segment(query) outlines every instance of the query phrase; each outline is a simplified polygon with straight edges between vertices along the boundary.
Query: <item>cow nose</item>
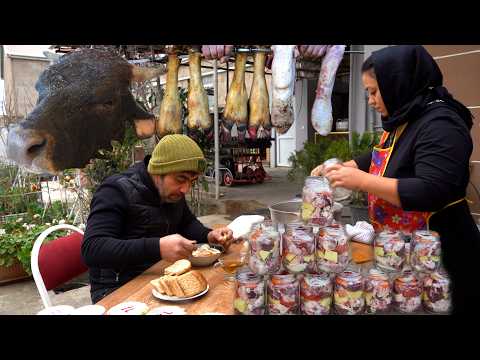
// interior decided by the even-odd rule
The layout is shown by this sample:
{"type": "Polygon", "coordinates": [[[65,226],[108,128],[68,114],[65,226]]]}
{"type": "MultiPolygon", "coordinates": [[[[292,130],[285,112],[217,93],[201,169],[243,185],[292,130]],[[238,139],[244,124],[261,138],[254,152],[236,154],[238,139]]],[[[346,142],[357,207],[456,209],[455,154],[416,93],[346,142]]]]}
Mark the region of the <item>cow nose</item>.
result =
{"type": "Polygon", "coordinates": [[[47,141],[44,137],[44,139],[38,138],[40,139],[34,139],[30,145],[27,145],[27,148],[26,152],[28,157],[35,158],[45,147],[47,143],[47,141]]]}
{"type": "Polygon", "coordinates": [[[47,139],[33,130],[28,129],[24,129],[18,126],[9,128],[7,143],[7,154],[10,159],[21,165],[30,166],[33,160],[37,157],[46,149],[47,139]]]}

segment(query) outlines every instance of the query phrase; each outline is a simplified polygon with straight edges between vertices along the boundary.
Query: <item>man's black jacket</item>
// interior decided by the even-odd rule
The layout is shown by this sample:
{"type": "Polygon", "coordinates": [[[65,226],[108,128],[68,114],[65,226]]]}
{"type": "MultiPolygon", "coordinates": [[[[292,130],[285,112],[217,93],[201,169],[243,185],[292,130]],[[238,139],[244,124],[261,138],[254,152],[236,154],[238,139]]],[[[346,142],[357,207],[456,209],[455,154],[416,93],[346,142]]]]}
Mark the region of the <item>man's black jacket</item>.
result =
{"type": "Polygon", "coordinates": [[[154,184],[146,169],[150,157],[148,155],[144,161],[136,164],[123,173],[109,177],[103,182],[94,195],[91,204],[91,208],[82,245],[82,254],[85,264],[89,267],[92,301],[96,302],[116,289],[140,274],[161,259],[159,239],[164,236],[177,233],[187,238],[199,242],[206,242],[209,229],[202,225],[190,211],[184,198],[177,203],[167,203],[162,201],[154,184]]]}

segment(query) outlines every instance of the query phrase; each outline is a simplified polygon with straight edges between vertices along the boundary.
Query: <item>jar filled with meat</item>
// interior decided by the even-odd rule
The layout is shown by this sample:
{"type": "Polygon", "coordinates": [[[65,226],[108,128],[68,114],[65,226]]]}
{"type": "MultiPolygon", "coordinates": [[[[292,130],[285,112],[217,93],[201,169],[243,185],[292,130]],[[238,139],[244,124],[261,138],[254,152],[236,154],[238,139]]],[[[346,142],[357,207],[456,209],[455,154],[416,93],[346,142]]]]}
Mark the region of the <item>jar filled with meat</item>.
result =
{"type": "Polygon", "coordinates": [[[425,230],[421,230],[419,231],[414,231],[413,234],[411,254],[410,258],[412,267],[419,272],[432,272],[438,269],[440,265],[441,253],[441,246],[439,234],[437,232],[425,230]]]}
{"type": "Polygon", "coordinates": [[[346,269],[349,263],[349,242],[342,225],[331,225],[331,226],[320,228],[316,236],[316,255],[317,267],[320,271],[324,271],[330,273],[339,273],[346,269]]]}
{"type": "Polygon", "coordinates": [[[274,274],[269,278],[267,289],[267,305],[269,314],[274,315],[293,315],[298,313],[299,309],[299,283],[294,274],[274,274]]]}
{"type": "Polygon", "coordinates": [[[271,221],[267,220],[254,226],[253,229],[249,235],[249,247],[250,251],[249,262],[249,266],[252,271],[260,275],[272,274],[279,271],[281,264],[280,241],[280,234],[277,229],[271,221]]]}
{"type": "Polygon", "coordinates": [[[305,274],[300,282],[300,291],[301,313],[307,315],[327,315],[330,313],[333,294],[333,285],[329,273],[321,273],[319,274],[305,274]]]}
{"type": "Polygon", "coordinates": [[[421,304],[422,287],[421,282],[415,275],[413,271],[409,270],[405,270],[395,278],[393,286],[393,303],[396,310],[405,313],[412,313],[416,311],[420,308],[421,304]]]}
{"type": "Polygon", "coordinates": [[[401,232],[388,230],[386,230],[381,232],[376,236],[374,244],[374,254],[376,266],[387,272],[397,272],[401,271],[406,259],[405,240],[401,232]]]}
{"type": "Polygon", "coordinates": [[[236,290],[234,304],[235,313],[243,315],[263,315],[265,312],[265,282],[262,276],[259,275],[252,272],[244,271],[242,272],[238,272],[236,276],[236,290]]]}
{"type": "Polygon", "coordinates": [[[295,274],[304,272],[313,273],[315,272],[315,239],[312,226],[299,223],[291,223],[286,225],[282,243],[283,249],[282,253],[283,265],[286,270],[295,274]]]}
{"type": "Polygon", "coordinates": [[[427,311],[433,313],[446,314],[450,312],[451,308],[450,285],[450,280],[447,273],[442,268],[430,274],[427,274],[423,280],[423,289],[422,300],[423,308],[427,311]]]}
{"type": "Polygon", "coordinates": [[[303,188],[302,199],[303,199],[301,213],[302,220],[307,223],[323,226],[330,225],[333,221],[334,218],[333,213],[333,208],[334,202],[332,189],[328,181],[325,177],[309,176],[306,180],[303,188]]]}
{"type": "Polygon", "coordinates": [[[374,314],[387,313],[390,309],[392,301],[392,287],[388,275],[382,271],[377,269],[371,269],[365,279],[365,292],[366,312],[370,314],[374,314]]]}
{"type": "Polygon", "coordinates": [[[361,313],[364,308],[365,302],[363,290],[364,290],[364,285],[362,275],[355,271],[346,270],[344,272],[337,274],[335,278],[334,295],[334,305],[336,313],[342,315],[355,315],[361,313]]]}

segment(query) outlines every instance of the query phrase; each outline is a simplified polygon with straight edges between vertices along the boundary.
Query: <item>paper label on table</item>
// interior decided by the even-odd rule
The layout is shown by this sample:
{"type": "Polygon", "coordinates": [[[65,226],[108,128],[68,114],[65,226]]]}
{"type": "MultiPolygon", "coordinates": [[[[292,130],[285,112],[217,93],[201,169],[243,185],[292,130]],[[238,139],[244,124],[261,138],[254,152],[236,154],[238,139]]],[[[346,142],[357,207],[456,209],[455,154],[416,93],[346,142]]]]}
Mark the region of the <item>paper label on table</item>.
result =
{"type": "Polygon", "coordinates": [[[338,261],[338,253],[333,251],[327,250],[325,250],[324,258],[329,261],[332,262],[337,263],[338,261]]]}

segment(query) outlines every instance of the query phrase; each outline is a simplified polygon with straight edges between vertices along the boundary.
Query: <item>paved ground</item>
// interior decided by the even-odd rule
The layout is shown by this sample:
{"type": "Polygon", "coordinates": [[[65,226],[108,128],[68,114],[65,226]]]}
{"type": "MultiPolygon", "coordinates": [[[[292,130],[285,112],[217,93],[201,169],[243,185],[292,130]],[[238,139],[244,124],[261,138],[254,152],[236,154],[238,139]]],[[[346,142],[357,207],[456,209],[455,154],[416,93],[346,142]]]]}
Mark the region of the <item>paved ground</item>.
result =
{"type": "MultiPolygon", "coordinates": [[[[266,171],[271,175],[272,179],[262,184],[248,185],[237,185],[233,187],[222,187],[220,192],[224,194],[216,205],[218,206],[216,214],[201,217],[200,220],[208,226],[227,223],[240,214],[259,213],[267,211],[268,206],[277,202],[291,199],[301,192],[301,185],[291,183],[286,180],[287,168],[270,169],[266,171]]],[[[26,315],[35,314],[43,308],[42,303],[33,279],[25,280],[0,286],[0,315],[26,315]]],[[[55,305],[66,304],[78,307],[91,303],[88,285],[59,294],[50,293],[52,301],[55,305]]],[[[72,281],[88,283],[88,276],[86,274],[72,281]]]]}

